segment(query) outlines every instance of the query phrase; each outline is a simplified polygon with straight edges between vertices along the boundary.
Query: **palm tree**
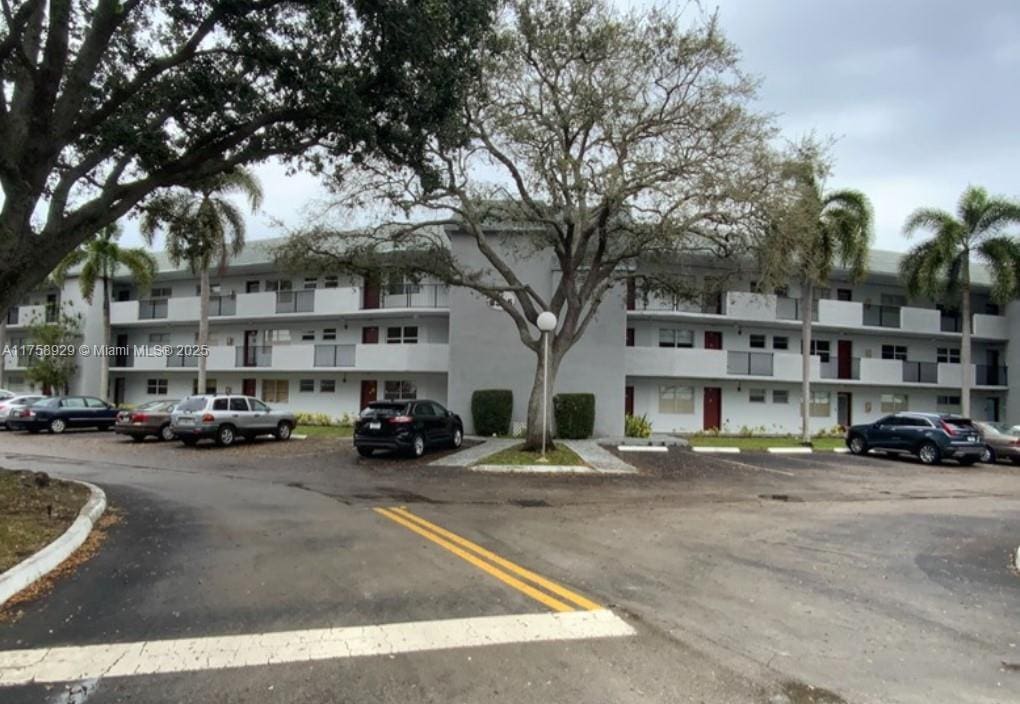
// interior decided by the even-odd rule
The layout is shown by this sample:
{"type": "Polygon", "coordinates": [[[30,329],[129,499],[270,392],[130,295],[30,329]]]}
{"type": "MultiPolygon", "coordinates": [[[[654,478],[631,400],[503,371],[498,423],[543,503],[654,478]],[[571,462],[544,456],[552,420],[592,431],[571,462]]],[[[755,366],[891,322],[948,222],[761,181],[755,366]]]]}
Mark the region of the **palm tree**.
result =
{"type": "MultiPolygon", "coordinates": [[[[79,267],[78,279],[81,292],[86,301],[92,302],[97,282],[101,285],[103,345],[109,344],[111,333],[110,309],[111,305],[111,282],[120,267],[127,269],[140,289],[148,289],[156,273],[156,261],[146,250],[139,248],[124,248],[117,243],[123,232],[119,225],[115,223],[102,229],[98,234],[65,257],[51,275],[52,282],[59,287],[63,284],[72,268],[79,267]]],[[[101,398],[107,399],[109,382],[109,355],[100,354],[100,379],[99,394],[101,398]]]]}
{"type": "Polygon", "coordinates": [[[823,185],[829,169],[817,146],[808,144],[801,147],[798,157],[788,166],[787,174],[793,186],[793,201],[785,224],[793,231],[787,250],[792,262],[794,278],[801,283],[802,364],[802,443],[810,444],[811,367],[810,363],[815,290],[827,285],[833,269],[837,264],[846,269],[852,281],[858,282],[866,276],[873,218],[870,201],[862,192],[848,189],[825,191],[823,185]]]}
{"type": "Polygon", "coordinates": [[[970,186],[960,196],[956,215],[936,208],[920,208],[908,216],[903,232],[908,237],[921,228],[933,232],[933,238],[916,246],[908,252],[901,262],[900,273],[908,292],[913,296],[921,295],[958,304],[961,317],[961,411],[964,416],[970,416],[971,366],[971,265],[974,258],[987,266],[992,278],[991,297],[993,301],[1004,304],[1020,295],[1020,245],[1013,237],[1001,234],[1004,227],[1020,224],[1020,202],[1000,197],[990,197],[984,188],[970,186]]]}
{"type": "MultiPolygon", "coordinates": [[[[200,274],[200,317],[198,346],[208,345],[210,292],[209,271],[215,262],[220,271],[224,270],[230,257],[238,255],[244,249],[246,228],[241,210],[225,196],[238,193],[247,199],[253,214],[260,207],[263,193],[257,178],[245,169],[239,167],[228,173],[211,177],[186,191],[172,191],[155,197],[145,206],[141,226],[142,233],[151,246],[157,232],[165,227],[167,253],[176,266],[187,261],[193,273],[200,274]]],[[[198,393],[204,393],[206,385],[207,361],[204,355],[198,358],[198,393]]]]}

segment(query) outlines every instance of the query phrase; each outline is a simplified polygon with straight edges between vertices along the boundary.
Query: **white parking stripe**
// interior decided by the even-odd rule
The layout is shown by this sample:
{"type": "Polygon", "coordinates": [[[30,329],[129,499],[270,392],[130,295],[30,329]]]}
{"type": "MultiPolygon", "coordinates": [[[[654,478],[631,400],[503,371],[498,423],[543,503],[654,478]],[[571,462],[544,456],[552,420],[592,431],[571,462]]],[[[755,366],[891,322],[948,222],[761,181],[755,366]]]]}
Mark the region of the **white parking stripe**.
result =
{"type": "Polygon", "coordinates": [[[634,628],[608,610],[595,610],[441,620],[270,633],[82,646],[70,646],[0,652],[0,687],[40,683],[63,683],[89,679],[208,670],[365,656],[384,655],[503,644],[634,636],[634,628]]]}

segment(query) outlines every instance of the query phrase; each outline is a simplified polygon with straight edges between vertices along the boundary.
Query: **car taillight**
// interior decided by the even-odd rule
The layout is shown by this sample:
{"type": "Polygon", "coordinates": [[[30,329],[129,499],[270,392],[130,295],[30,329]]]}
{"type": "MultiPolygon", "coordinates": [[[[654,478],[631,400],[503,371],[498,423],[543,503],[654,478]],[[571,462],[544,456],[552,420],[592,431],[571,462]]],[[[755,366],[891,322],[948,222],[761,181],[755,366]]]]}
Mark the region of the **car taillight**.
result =
{"type": "Polygon", "coordinates": [[[411,423],[413,419],[411,416],[403,415],[399,415],[401,416],[396,416],[389,419],[389,422],[395,424],[402,424],[411,423]]]}
{"type": "Polygon", "coordinates": [[[147,419],[147,415],[144,413],[136,413],[131,414],[131,421],[136,423],[145,422],[147,419]]]}
{"type": "Polygon", "coordinates": [[[941,427],[948,435],[952,436],[956,436],[958,433],[958,429],[953,426],[945,421],[940,421],[941,427]]]}
{"type": "Polygon", "coordinates": [[[213,422],[215,419],[214,415],[210,413],[206,413],[201,418],[202,422],[209,423],[213,422]]]}

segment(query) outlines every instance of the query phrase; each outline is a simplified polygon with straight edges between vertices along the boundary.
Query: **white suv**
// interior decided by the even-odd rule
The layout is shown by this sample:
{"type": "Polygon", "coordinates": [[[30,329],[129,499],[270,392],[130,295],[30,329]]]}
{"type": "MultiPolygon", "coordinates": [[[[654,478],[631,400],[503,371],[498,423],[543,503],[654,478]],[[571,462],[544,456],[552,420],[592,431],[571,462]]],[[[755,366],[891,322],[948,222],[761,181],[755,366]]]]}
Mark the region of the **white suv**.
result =
{"type": "Polygon", "coordinates": [[[250,439],[260,435],[273,435],[279,440],[288,440],[296,424],[293,413],[275,411],[258,399],[239,395],[199,395],[187,397],[178,404],[171,415],[171,427],[177,438],[187,445],[194,445],[203,438],[213,439],[219,446],[230,446],[240,437],[250,439]]]}

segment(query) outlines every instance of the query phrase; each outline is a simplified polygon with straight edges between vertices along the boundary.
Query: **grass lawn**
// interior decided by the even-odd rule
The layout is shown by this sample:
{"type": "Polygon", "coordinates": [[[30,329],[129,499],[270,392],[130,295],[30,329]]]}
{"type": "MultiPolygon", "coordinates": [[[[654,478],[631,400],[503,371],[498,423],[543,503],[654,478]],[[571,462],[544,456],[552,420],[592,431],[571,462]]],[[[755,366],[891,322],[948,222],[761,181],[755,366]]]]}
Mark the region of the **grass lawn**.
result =
{"type": "Polygon", "coordinates": [[[304,435],[310,438],[350,438],[353,434],[353,426],[317,426],[299,425],[293,430],[294,434],[304,435]]]}
{"type": "MultiPolygon", "coordinates": [[[[478,464],[516,465],[524,465],[537,464],[541,453],[524,451],[523,444],[502,451],[482,459],[478,464]]],[[[547,452],[546,457],[549,465],[570,466],[586,466],[585,462],[575,453],[564,445],[559,443],[555,449],[547,452]]]]}
{"type": "Polygon", "coordinates": [[[63,533],[71,524],[88,498],[90,492],[85,487],[52,479],[47,487],[41,488],[34,484],[32,473],[7,471],[0,468],[0,574],[33,554],[63,533]],[[48,511],[48,507],[52,507],[52,515],[48,511]]]}
{"type": "MultiPolygon", "coordinates": [[[[689,439],[692,446],[713,447],[736,447],[742,450],[754,451],[759,450],[763,451],[770,447],[797,447],[801,445],[800,439],[791,436],[769,437],[699,436],[691,436],[689,439]]],[[[811,443],[816,450],[830,451],[836,448],[845,446],[845,440],[840,437],[815,437],[811,443]]]]}

